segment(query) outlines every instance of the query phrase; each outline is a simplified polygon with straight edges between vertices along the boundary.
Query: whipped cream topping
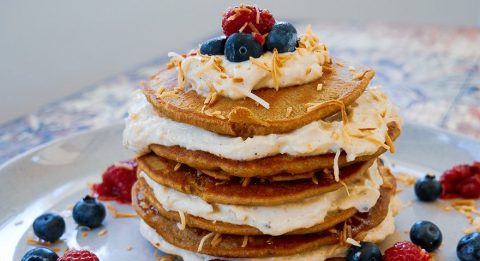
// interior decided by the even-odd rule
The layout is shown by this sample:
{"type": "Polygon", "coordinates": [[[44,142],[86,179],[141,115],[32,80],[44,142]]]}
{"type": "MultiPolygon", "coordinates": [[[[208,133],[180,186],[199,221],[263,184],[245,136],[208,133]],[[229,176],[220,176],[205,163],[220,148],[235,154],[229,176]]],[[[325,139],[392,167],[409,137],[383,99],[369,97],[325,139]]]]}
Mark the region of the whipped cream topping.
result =
{"type": "MultiPolygon", "coordinates": [[[[179,248],[171,244],[164,239],[152,228],[142,220],[140,222],[140,232],[151,244],[157,246],[163,252],[179,256],[185,261],[206,261],[219,259],[219,257],[211,256],[193,252],[179,248]]],[[[323,261],[329,258],[336,257],[345,257],[348,249],[348,246],[329,245],[320,247],[314,250],[299,254],[290,256],[263,258],[236,258],[232,259],[228,258],[221,258],[223,260],[266,261],[277,261],[281,260],[292,261],[311,261],[309,260],[323,261]]],[[[367,235],[364,239],[364,241],[373,242],[378,242],[383,241],[386,237],[394,232],[395,226],[391,208],[390,208],[386,218],[376,227],[368,231],[367,235]]]]}
{"type": "Polygon", "coordinates": [[[201,150],[225,158],[236,160],[252,160],[279,154],[286,154],[294,156],[302,156],[317,155],[345,150],[349,161],[353,160],[358,156],[374,154],[384,143],[388,129],[387,122],[396,121],[400,124],[400,120],[397,109],[392,105],[384,94],[381,88],[377,87],[368,89],[351,105],[346,108],[349,116],[348,122],[344,125],[340,119],[315,121],[289,133],[258,136],[245,139],[220,135],[198,127],[178,122],[159,116],[154,110],[152,105],[148,102],[143,94],[139,90],[133,97],[125,127],[123,140],[126,147],[140,154],[148,152],[149,144],[158,144],[166,146],[179,146],[189,150],[201,150]]]}
{"type": "MultiPolygon", "coordinates": [[[[286,53],[266,52],[258,58],[251,57],[249,60],[241,62],[229,62],[224,55],[202,55],[197,51],[184,56],[173,53],[168,53],[172,58],[170,64],[175,65],[179,75],[179,88],[183,88],[187,91],[192,90],[198,94],[207,97],[213,93],[233,99],[238,99],[249,97],[268,109],[270,105],[251,91],[263,88],[279,88],[299,85],[318,80],[323,74],[322,67],[325,62],[330,62],[327,49],[313,33],[309,26],[305,34],[300,37],[299,44],[295,51],[286,53]]],[[[152,85],[156,85],[154,77],[152,85]]]]}
{"type": "Polygon", "coordinates": [[[328,213],[340,210],[345,210],[353,207],[362,212],[366,212],[375,205],[380,195],[379,188],[384,181],[378,171],[376,163],[364,174],[355,179],[352,183],[348,185],[350,197],[344,187],[337,190],[302,200],[298,202],[284,204],[271,206],[249,206],[218,204],[211,204],[205,201],[198,196],[186,194],[159,184],[150,178],[143,172],[140,173],[140,177],[144,178],[151,189],[159,203],[167,210],[172,211],[179,211],[213,221],[221,221],[233,224],[244,225],[248,225],[256,228],[265,234],[274,235],[281,235],[299,228],[307,228],[323,222],[328,213]]]}
{"type": "Polygon", "coordinates": [[[201,55],[189,56],[184,59],[181,64],[181,69],[183,70],[186,83],[186,90],[190,89],[205,97],[210,93],[214,91],[223,96],[233,99],[240,99],[245,97],[253,90],[264,88],[279,88],[304,84],[310,82],[317,80],[322,76],[322,66],[326,59],[327,51],[311,51],[302,48],[290,53],[284,53],[278,54],[278,60],[283,60],[282,66],[278,68],[278,78],[276,83],[272,73],[272,63],[275,63],[274,53],[268,51],[258,58],[253,58],[247,61],[236,63],[228,61],[223,55],[211,56],[201,55]],[[216,63],[220,69],[213,65],[216,63]]]}

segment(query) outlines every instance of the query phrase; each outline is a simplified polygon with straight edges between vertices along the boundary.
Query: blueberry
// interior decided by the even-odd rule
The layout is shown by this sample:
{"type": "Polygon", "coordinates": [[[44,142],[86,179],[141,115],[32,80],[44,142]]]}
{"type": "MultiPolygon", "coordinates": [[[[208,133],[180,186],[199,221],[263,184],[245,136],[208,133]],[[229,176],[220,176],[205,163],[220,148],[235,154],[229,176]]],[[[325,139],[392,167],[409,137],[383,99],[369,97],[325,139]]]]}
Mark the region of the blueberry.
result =
{"type": "Polygon", "coordinates": [[[441,232],[439,228],[433,223],[429,221],[418,221],[411,227],[410,234],[410,238],[413,243],[421,247],[427,251],[431,252],[437,249],[441,245],[443,237],[441,232]]]}
{"type": "Polygon", "coordinates": [[[86,226],[91,228],[95,228],[100,226],[105,218],[106,212],[104,205],[96,200],[96,199],[88,195],[80,201],[76,203],[73,209],[73,218],[78,225],[82,226],[86,226]]]}
{"type": "Polygon", "coordinates": [[[265,46],[268,51],[272,51],[276,48],[279,53],[290,52],[295,51],[297,44],[297,32],[294,26],[287,22],[278,22],[273,26],[266,39],[265,46]]]}
{"type": "Polygon", "coordinates": [[[475,232],[462,237],[459,242],[458,241],[457,250],[456,248],[458,258],[462,261],[473,261],[480,260],[480,234],[479,232],[475,232]]]}
{"type": "Polygon", "coordinates": [[[213,38],[208,40],[201,44],[200,51],[201,54],[208,55],[223,55],[224,53],[224,48],[226,40],[227,39],[223,36],[218,36],[220,37],[213,38]]]}
{"type": "Polygon", "coordinates": [[[27,252],[22,258],[21,261],[55,261],[59,258],[57,254],[53,251],[48,248],[42,247],[35,247],[27,252]]]}
{"type": "Polygon", "coordinates": [[[64,219],[60,216],[56,214],[50,213],[45,213],[34,220],[33,226],[34,234],[39,238],[46,241],[53,242],[57,240],[62,236],[65,231],[65,227],[66,227],[64,219]]]}
{"type": "Polygon", "coordinates": [[[226,40],[224,52],[227,59],[232,62],[242,62],[247,60],[251,57],[258,58],[263,54],[263,48],[259,43],[255,41],[254,37],[250,34],[242,33],[234,33],[226,40]]]}
{"type": "Polygon", "coordinates": [[[427,202],[431,202],[436,200],[440,195],[442,191],[442,187],[439,181],[435,179],[435,176],[431,175],[426,175],[424,178],[417,180],[414,190],[419,200],[427,202]]]}
{"type": "Polygon", "coordinates": [[[353,245],[348,249],[347,256],[347,261],[381,261],[382,259],[382,255],[380,250],[376,244],[368,242],[361,242],[361,246],[360,247],[354,246],[353,245]]]}

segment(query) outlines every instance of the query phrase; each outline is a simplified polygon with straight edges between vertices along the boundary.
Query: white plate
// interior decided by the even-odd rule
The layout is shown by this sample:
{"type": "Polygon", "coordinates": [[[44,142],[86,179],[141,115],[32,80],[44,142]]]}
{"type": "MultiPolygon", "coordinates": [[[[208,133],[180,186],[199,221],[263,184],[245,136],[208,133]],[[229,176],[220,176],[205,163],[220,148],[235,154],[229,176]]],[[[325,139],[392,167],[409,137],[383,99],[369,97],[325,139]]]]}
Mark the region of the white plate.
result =
{"type": "MultiPolygon", "coordinates": [[[[87,182],[98,181],[103,170],[113,162],[130,158],[133,154],[122,148],[121,139],[123,125],[119,124],[114,126],[87,132],[54,142],[19,156],[4,165],[0,169],[0,261],[19,260],[30,247],[25,240],[32,234],[31,225],[35,218],[49,209],[65,214],[71,213],[66,209],[89,192],[87,182]]],[[[438,130],[407,124],[404,128],[402,135],[396,143],[398,152],[389,158],[396,164],[396,169],[423,176],[426,172],[437,174],[458,163],[469,163],[480,158],[480,143],[470,139],[438,130]]],[[[115,260],[136,260],[140,261],[154,260],[154,249],[141,236],[138,230],[138,219],[114,219],[108,215],[104,227],[92,230],[86,238],[76,229],[71,217],[66,218],[67,224],[67,232],[64,236],[64,243],[56,247],[65,249],[67,245],[71,248],[88,248],[94,251],[102,261],[115,260]],[[109,232],[102,237],[96,234],[104,228],[109,232]]],[[[400,239],[408,239],[406,232],[414,222],[422,219],[429,220],[440,226],[444,236],[444,243],[436,256],[438,260],[456,260],[455,250],[457,242],[463,235],[462,230],[468,225],[464,216],[454,212],[445,212],[439,208],[447,202],[438,202],[434,204],[425,204],[415,201],[412,207],[405,208],[397,218],[397,233],[389,238],[383,245],[387,246],[400,239]]],[[[409,187],[400,195],[404,202],[414,198],[413,189],[409,187]]],[[[123,211],[132,211],[130,207],[111,203],[123,211]]]]}

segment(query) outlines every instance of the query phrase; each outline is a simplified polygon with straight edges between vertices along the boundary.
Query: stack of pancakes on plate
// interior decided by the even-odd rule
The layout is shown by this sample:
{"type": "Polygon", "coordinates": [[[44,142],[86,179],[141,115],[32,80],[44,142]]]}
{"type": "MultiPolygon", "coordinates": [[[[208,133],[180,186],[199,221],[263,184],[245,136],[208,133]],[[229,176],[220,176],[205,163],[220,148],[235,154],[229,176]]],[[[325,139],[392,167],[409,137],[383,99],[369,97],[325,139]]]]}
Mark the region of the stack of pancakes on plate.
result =
{"type": "Polygon", "coordinates": [[[229,260],[233,259],[304,260],[332,260],[344,258],[349,245],[363,240],[377,242],[393,232],[392,204],[396,186],[395,181],[389,170],[378,157],[388,150],[394,150],[393,142],[400,133],[400,123],[396,112],[380,88],[367,88],[375,73],[370,69],[356,66],[355,73],[345,62],[335,60],[323,65],[324,75],[316,81],[298,86],[275,89],[260,89],[252,92],[270,105],[268,110],[251,99],[235,100],[219,96],[212,104],[195,92],[179,88],[178,70],[168,65],[143,85],[142,92],[136,93],[127,121],[123,143],[138,153],[138,180],[133,189],[133,205],[141,220],[141,234],[157,248],[169,254],[180,256],[185,260],[229,260]]]}

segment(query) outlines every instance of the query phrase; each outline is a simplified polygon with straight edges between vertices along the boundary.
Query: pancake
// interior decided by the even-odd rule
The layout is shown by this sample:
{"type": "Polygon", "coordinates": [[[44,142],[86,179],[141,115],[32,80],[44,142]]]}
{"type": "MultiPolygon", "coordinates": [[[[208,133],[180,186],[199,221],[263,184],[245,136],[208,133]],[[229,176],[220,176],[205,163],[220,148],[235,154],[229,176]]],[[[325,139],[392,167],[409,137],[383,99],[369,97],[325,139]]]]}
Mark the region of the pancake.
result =
{"type": "MultiPolygon", "coordinates": [[[[239,225],[227,223],[219,221],[213,222],[209,220],[184,213],[185,217],[185,222],[188,227],[198,228],[222,234],[247,235],[247,236],[256,235],[262,235],[263,233],[259,230],[257,228],[246,225],[239,225]]],[[[305,234],[318,232],[326,230],[348,219],[357,213],[357,211],[354,207],[346,210],[340,211],[333,213],[329,213],[323,222],[312,227],[304,229],[298,229],[287,234],[305,234]]],[[[143,178],[140,178],[134,188],[137,194],[141,193],[145,196],[144,201],[148,205],[155,207],[158,210],[159,214],[170,220],[173,220],[177,222],[181,222],[181,218],[178,212],[174,211],[169,211],[163,208],[163,206],[156,200],[152,190],[143,178]]]]}
{"type": "Polygon", "coordinates": [[[178,74],[176,69],[164,69],[154,76],[150,82],[143,86],[144,93],[159,115],[169,118],[175,121],[189,124],[220,134],[232,136],[249,137],[256,135],[265,135],[273,133],[285,133],[299,128],[311,122],[325,118],[339,112],[341,108],[338,101],[347,106],[352,103],[363,93],[374,74],[374,70],[363,67],[357,67],[358,77],[353,77],[347,66],[340,66],[335,63],[324,65],[324,74],[320,79],[303,85],[281,88],[277,91],[270,88],[256,90],[252,92],[270,104],[270,108],[266,109],[250,99],[233,100],[220,95],[214,104],[204,109],[205,97],[199,95],[194,91],[187,91],[176,89],[178,85],[178,74]],[[305,105],[309,103],[324,104],[315,110],[307,111],[305,105]],[[162,86],[163,93],[157,92],[158,86],[162,86]],[[320,91],[316,89],[320,82],[323,86],[320,91]],[[286,112],[291,109],[291,113],[286,112]]]}
{"type": "MultiPolygon", "coordinates": [[[[324,168],[331,169],[334,164],[334,158],[335,154],[331,153],[313,156],[293,156],[282,154],[272,156],[254,160],[246,161],[233,160],[220,157],[207,152],[199,151],[193,151],[177,146],[173,146],[169,147],[156,144],[148,146],[154,153],[161,157],[188,165],[193,168],[202,170],[219,171],[225,172],[229,175],[241,177],[264,177],[282,173],[299,174],[303,174],[307,172],[323,170],[324,168]]],[[[372,155],[360,156],[353,161],[347,162],[345,152],[341,153],[338,162],[339,167],[343,167],[363,161],[367,161],[378,157],[386,151],[383,147],[380,147],[377,152],[372,155]]],[[[395,121],[388,124],[389,129],[388,133],[393,142],[400,134],[400,127],[395,121]]],[[[223,174],[219,172],[218,175],[223,174]]]]}
{"type": "MultiPolygon", "coordinates": [[[[249,184],[245,186],[237,179],[225,181],[221,181],[206,175],[198,175],[197,170],[186,166],[182,166],[175,171],[176,162],[170,161],[152,154],[148,154],[137,159],[138,165],[138,171],[144,171],[151,179],[160,184],[174,189],[183,193],[195,195],[210,203],[214,203],[257,206],[265,206],[282,204],[299,201],[313,196],[337,190],[343,186],[341,182],[335,182],[331,174],[320,173],[317,177],[317,185],[310,179],[304,179],[289,181],[267,182],[263,182],[257,179],[252,179],[249,184]]],[[[361,175],[376,161],[374,160],[364,162],[360,162],[344,168],[340,169],[340,179],[347,184],[352,180],[361,175]]]]}
{"type": "MultiPolygon", "coordinates": [[[[295,235],[271,236],[264,235],[256,236],[249,236],[247,245],[242,247],[244,236],[225,234],[221,235],[222,241],[213,247],[211,244],[211,238],[205,241],[199,253],[214,256],[233,258],[255,258],[277,256],[285,256],[297,254],[315,249],[321,246],[337,244],[340,244],[347,235],[340,233],[348,227],[351,228],[346,230],[352,232],[347,236],[361,241],[368,231],[377,226],[384,220],[387,215],[391,196],[395,194],[395,181],[393,175],[389,174],[385,179],[385,184],[381,189],[381,195],[375,206],[371,208],[369,212],[365,213],[358,213],[346,222],[343,222],[335,227],[337,233],[326,231],[318,233],[295,235]]],[[[187,227],[183,230],[179,229],[175,220],[171,220],[161,215],[159,210],[154,205],[149,205],[143,192],[139,191],[139,187],[137,182],[132,193],[133,203],[134,208],[141,218],[161,236],[168,242],[175,246],[196,253],[203,238],[212,232],[197,228],[187,227]]]]}

